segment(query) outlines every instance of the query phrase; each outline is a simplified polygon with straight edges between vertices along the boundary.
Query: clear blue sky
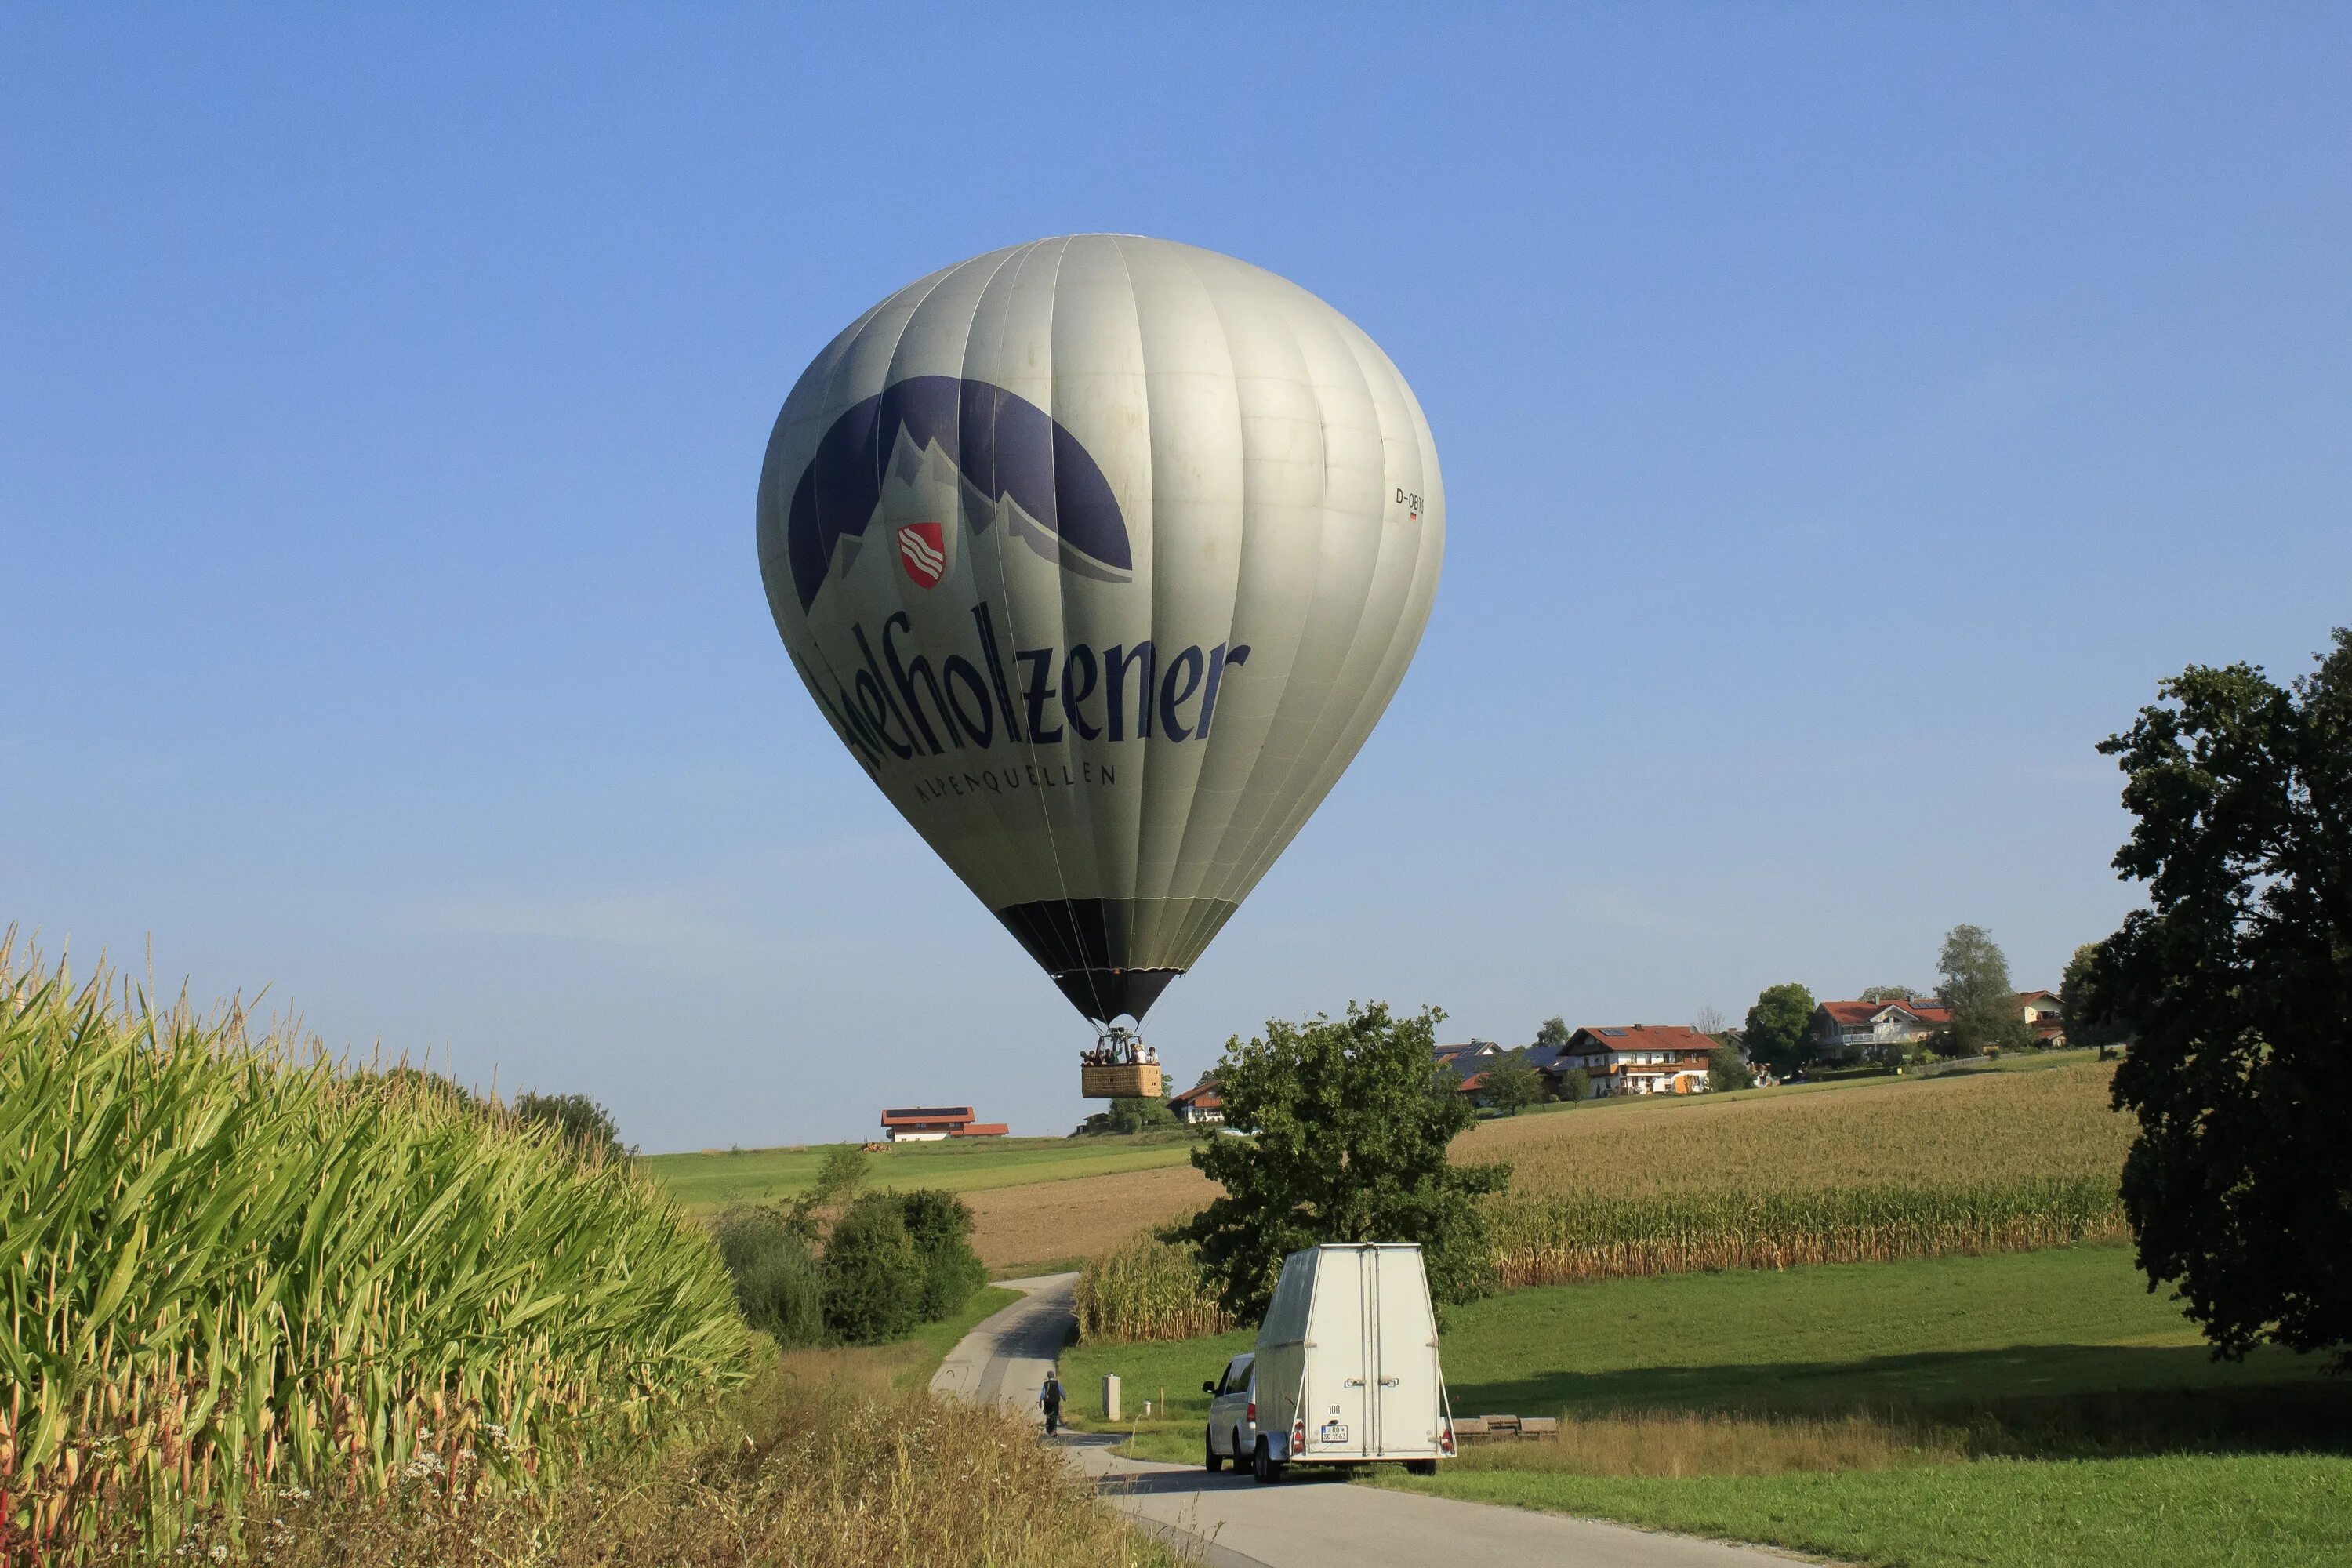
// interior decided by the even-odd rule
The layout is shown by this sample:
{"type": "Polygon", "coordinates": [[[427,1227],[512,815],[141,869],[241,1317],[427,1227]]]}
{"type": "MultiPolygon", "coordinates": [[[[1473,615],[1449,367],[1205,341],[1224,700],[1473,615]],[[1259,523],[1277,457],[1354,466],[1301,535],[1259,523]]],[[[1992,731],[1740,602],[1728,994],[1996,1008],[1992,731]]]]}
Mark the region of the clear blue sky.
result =
{"type": "Polygon", "coordinates": [[[1792,978],[1826,995],[1932,977],[1941,931],[1983,923],[2035,984],[2131,903],[2106,865],[2126,826],[2096,743],[2185,662],[2250,659],[2291,675],[2352,612],[2352,17],[2339,7],[1654,6],[1582,12],[1102,6],[1097,13],[663,8],[123,8],[13,5],[0,24],[0,913],[88,962],[104,949],[206,997],[261,986],[333,1044],[441,1055],[469,1080],[593,1093],[652,1151],[862,1135],[884,1101],[969,1101],[1029,1132],[1068,1129],[1084,1026],[993,920],[930,857],[824,728],[779,647],[757,580],[751,506],[768,426],[804,363],[860,310],[916,276],[989,247],[1071,230],[1141,231],[1225,250],[1297,279],[1357,320],[1417,386],[1446,465],[1447,571],[1419,661],[1355,768],[1152,1024],[1186,1083],[1230,1032],[1366,997],[1449,1008],[1446,1034],[1524,1041],[1538,1020],[1678,1022],[1792,978]]]}

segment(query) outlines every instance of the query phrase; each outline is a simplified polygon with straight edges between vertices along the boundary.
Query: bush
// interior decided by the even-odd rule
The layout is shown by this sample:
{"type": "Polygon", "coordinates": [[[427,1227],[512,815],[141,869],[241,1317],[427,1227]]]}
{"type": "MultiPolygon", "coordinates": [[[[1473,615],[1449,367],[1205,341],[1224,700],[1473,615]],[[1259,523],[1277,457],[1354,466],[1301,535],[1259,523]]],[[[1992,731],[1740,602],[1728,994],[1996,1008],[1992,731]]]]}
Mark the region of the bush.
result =
{"type": "Polygon", "coordinates": [[[1707,1085],[1709,1091],[1723,1092],[1748,1089],[1754,1086],[1754,1072],[1735,1048],[1725,1045],[1710,1052],[1708,1058],[1707,1085]]]}
{"type": "Polygon", "coordinates": [[[729,1209],[713,1225],[714,1238],[733,1282],[737,1301],[747,1321],[788,1349],[821,1343],[825,1332],[823,1271],[806,1239],[786,1217],[771,1209],[746,1206],[729,1209]]]}
{"type": "Polygon", "coordinates": [[[1074,1132],[1074,1136],[1129,1134],[1179,1126],[1176,1115],[1163,1101],[1152,1097],[1115,1097],[1106,1110],[1090,1115],[1074,1132]]]}
{"type": "Polygon", "coordinates": [[[849,1343],[880,1343],[906,1336],[919,1321],[924,1290],[923,1272],[897,1194],[888,1193],[867,1194],[850,1204],[835,1225],[824,1249],[823,1310],[825,1327],[834,1337],[849,1343]]]}
{"type": "Polygon", "coordinates": [[[923,1321],[938,1321],[951,1316],[987,1281],[987,1270],[969,1244],[975,1220],[969,1207],[950,1191],[919,1190],[900,1194],[901,1216],[909,1236],[923,1279],[919,1311],[923,1321]]]}
{"type": "Polygon", "coordinates": [[[1569,1068],[1561,1075],[1557,1096],[1561,1102],[1574,1103],[1583,1101],[1593,1098],[1593,1088],[1589,1073],[1581,1068],[1569,1068]]]}
{"type": "Polygon", "coordinates": [[[621,1142],[615,1120],[604,1107],[588,1096],[578,1094],[546,1095],[527,1091],[518,1096],[511,1109],[516,1119],[526,1126],[546,1126],[554,1130],[561,1142],[581,1157],[592,1159],[621,1159],[631,1152],[621,1142]]]}

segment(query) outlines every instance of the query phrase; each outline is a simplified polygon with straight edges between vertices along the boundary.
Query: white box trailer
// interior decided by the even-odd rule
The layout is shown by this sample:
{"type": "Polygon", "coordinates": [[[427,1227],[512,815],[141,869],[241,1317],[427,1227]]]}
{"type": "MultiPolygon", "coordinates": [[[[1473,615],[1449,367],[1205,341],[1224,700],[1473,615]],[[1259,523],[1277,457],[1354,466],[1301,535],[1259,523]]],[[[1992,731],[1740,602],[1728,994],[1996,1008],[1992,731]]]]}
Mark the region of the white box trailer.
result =
{"type": "Polygon", "coordinates": [[[1399,1462],[1424,1474],[1454,1454],[1454,1439],[1439,1352],[1439,1341],[1421,1247],[1413,1244],[1338,1244],[1289,1254],[1258,1335],[1251,1377],[1255,1411],[1253,1466],[1260,1480],[1275,1480],[1287,1464],[1399,1462]]]}

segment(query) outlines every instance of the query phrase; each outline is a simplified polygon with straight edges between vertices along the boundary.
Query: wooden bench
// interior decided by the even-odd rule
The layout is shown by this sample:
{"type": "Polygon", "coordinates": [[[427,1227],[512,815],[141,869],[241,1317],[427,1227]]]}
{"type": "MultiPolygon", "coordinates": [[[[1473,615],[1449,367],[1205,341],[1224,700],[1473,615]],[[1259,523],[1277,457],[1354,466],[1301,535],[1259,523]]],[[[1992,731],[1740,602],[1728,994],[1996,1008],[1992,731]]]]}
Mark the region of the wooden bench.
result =
{"type": "Polygon", "coordinates": [[[1557,1418],[1525,1417],[1508,1414],[1491,1414],[1484,1416],[1454,1418],[1453,1428],[1457,1443],[1474,1442],[1557,1440],[1560,1425],[1557,1418]]]}

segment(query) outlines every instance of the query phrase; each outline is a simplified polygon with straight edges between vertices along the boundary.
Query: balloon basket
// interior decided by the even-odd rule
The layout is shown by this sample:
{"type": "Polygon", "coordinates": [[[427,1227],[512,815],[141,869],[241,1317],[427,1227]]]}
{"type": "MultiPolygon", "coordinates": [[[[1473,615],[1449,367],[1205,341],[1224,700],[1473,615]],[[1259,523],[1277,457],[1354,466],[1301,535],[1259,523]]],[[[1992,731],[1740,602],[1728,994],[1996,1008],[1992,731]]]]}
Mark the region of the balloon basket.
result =
{"type": "Polygon", "coordinates": [[[1088,1099],[1160,1098],[1164,1090],[1164,1077],[1155,1051],[1149,1049],[1132,1028],[1110,1024],[1103,1026],[1096,1048],[1082,1055],[1082,1097],[1088,1099]]]}
{"type": "Polygon", "coordinates": [[[1164,1090],[1164,1074],[1159,1064],[1082,1064],[1082,1099],[1160,1098],[1164,1090]]]}

